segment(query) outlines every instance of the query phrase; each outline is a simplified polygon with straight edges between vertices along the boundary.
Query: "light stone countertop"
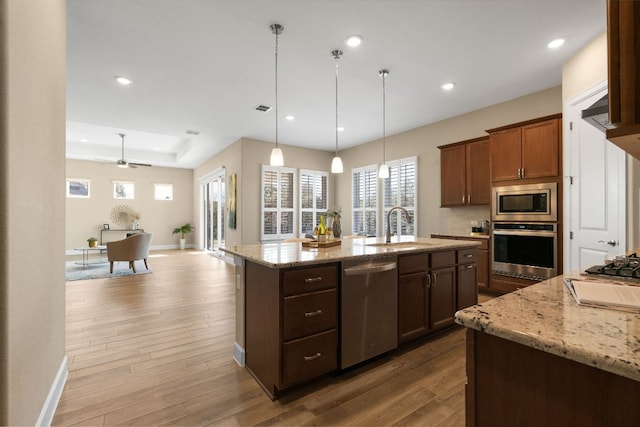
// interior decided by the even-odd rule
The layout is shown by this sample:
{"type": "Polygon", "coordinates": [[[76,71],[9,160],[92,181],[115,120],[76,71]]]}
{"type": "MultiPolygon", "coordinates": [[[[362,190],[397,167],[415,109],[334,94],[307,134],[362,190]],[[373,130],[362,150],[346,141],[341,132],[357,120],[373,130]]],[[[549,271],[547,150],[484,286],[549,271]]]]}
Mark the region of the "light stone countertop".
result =
{"type": "Polygon", "coordinates": [[[285,243],[269,243],[254,245],[232,246],[220,249],[230,254],[273,268],[280,268],[343,261],[341,260],[371,259],[391,255],[410,253],[442,251],[477,247],[481,243],[472,241],[426,238],[416,238],[403,236],[399,240],[396,236],[392,238],[392,243],[401,243],[401,245],[375,246],[370,245],[384,243],[384,237],[368,238],[350,238],[341,240],[341,245],[325,248],[312,248],[302,247],[301,242],[285,243]]]}
{"type": "Polygon", "coordinates": [[[432,237],[436,236],[447,237],[458,237],[471,238],[484,239],[488,239],[490,238],[490,234],[475,233],[431,233],[432,237]]]}
{"type": "Polygon", "coordinates": [[[562,281],[562,277],[577,278],[584,280],[613,281],[623,283],[615,278],[581,276],[578,272],[563,276],[559,276],[462,310],[456,313],[456,320],[458,324],[581,363],[595,367],[640,382],[640,314],[607,309],[578,306],[562,281]]]}

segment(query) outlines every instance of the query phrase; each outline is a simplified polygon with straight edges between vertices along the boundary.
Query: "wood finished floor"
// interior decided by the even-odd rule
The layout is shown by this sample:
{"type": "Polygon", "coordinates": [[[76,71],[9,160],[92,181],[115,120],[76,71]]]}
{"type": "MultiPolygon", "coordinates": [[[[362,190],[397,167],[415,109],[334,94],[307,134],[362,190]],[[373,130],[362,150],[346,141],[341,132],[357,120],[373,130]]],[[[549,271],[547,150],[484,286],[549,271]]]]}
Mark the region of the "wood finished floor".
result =
{"type": "Polygon", "coordinates": [[[325,378],[272,402],[245,369],[238,366],[231,357],[235,338],[235,312],[234,267],[203,253],[186,250],[155,252],[148,262],[154,274],[70,282],[66,284],[66,352],[69,359],[69,376],[53,421],[54,425],[108,426],[113,425],[206,425],[229,426],[267,425],[290,426],[464,426],[464,385],[465,381],[464,330],[457,327],[437,337],[416,343],[340,376],[325,378]]]}

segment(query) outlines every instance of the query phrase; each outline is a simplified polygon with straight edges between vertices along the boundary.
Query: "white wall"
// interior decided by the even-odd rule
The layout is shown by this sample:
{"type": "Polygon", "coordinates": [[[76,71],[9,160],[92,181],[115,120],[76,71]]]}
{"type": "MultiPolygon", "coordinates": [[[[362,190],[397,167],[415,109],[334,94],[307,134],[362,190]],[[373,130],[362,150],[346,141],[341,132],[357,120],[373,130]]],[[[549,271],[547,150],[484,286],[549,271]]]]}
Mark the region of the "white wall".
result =
{"type": "Polygon", "coordinates": [[[65,358],[64,203],[65,136],[66,27],[66,2],[61,0],[0,1],[0,161],[0,306],[0,425],[35,425],[37,421],[48,423],[47,417],[39,418],[59,371],[66,372],[65,358]]]}

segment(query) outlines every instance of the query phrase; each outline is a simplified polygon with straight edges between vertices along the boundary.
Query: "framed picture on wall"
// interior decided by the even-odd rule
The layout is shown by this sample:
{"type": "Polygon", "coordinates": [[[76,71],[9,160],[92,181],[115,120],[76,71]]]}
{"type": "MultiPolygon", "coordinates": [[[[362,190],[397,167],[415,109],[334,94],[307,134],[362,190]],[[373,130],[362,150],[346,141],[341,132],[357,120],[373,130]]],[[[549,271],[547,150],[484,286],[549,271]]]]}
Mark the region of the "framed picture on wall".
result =
{"type": "Polygon", "coordinates": [[[90,198],[90,180],[86,179],[66,179],[66,196],[72,198],[90,198]]]}

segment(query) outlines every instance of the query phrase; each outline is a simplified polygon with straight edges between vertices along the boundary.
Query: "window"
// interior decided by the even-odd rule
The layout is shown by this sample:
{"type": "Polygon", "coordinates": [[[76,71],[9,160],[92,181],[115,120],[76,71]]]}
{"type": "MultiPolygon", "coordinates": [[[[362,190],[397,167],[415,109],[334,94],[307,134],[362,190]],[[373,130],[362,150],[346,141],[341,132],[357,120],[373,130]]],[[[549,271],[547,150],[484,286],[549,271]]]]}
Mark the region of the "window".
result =
{"type": "Polygon", "coordinates": [[[154,200],[173,200],[173,184],[153,184],[154,188],[154,200]]]}
{"type": "Polygon", "coordinates": [[[402,235],[417,236],[417,157],[412,157],[388,162],[390,173],[390,177],[383,182],[383,215],[384,221],[383,228],[386,233],[386,220],[389,209],[395,206],[400,206],[406,209],[409,213],[412,220],[410,225],[403,217],[405,215],[399,210],[393,211],[390,219],[392,235],[402,235]]]}
{"type": "Polygon", "coordinates": [[[114,199],[134,199],[134,182],[127,182],[113,181],[113,195],[114,199]]]}
{"type": "Polygon", "coordinates": [[[262,215],[261,220],[262,236],[262,240],[279,240],[294,237],[295,231],[295,194],[296,190],[295,173],[295,169],[283,167],[274,167],[262,165],[262,215]]]}
{"type": "Polygon", "coordinates": [[[90,180],[86,179],[66,179],[66,196],[72,198],[90,198],[90,180]]]}
{"type": "Polygon", "coordinates": [[[326,215],[328,204],[328,172],[315,171],[309,170],[300,170],[300,226],[299,231],[301,238],[308,234],[313,234],[313,229],[319,222],[319,215],[326,215]]]}
{"type": "Polygon", "coordinates": [[[377,194],[378,190],[377,183],[377,168],[375,164],[367,167],[352,169],[352,233],[359,235],[376,236],[378,220],[377,219],[378,211],[377,194]]]}

